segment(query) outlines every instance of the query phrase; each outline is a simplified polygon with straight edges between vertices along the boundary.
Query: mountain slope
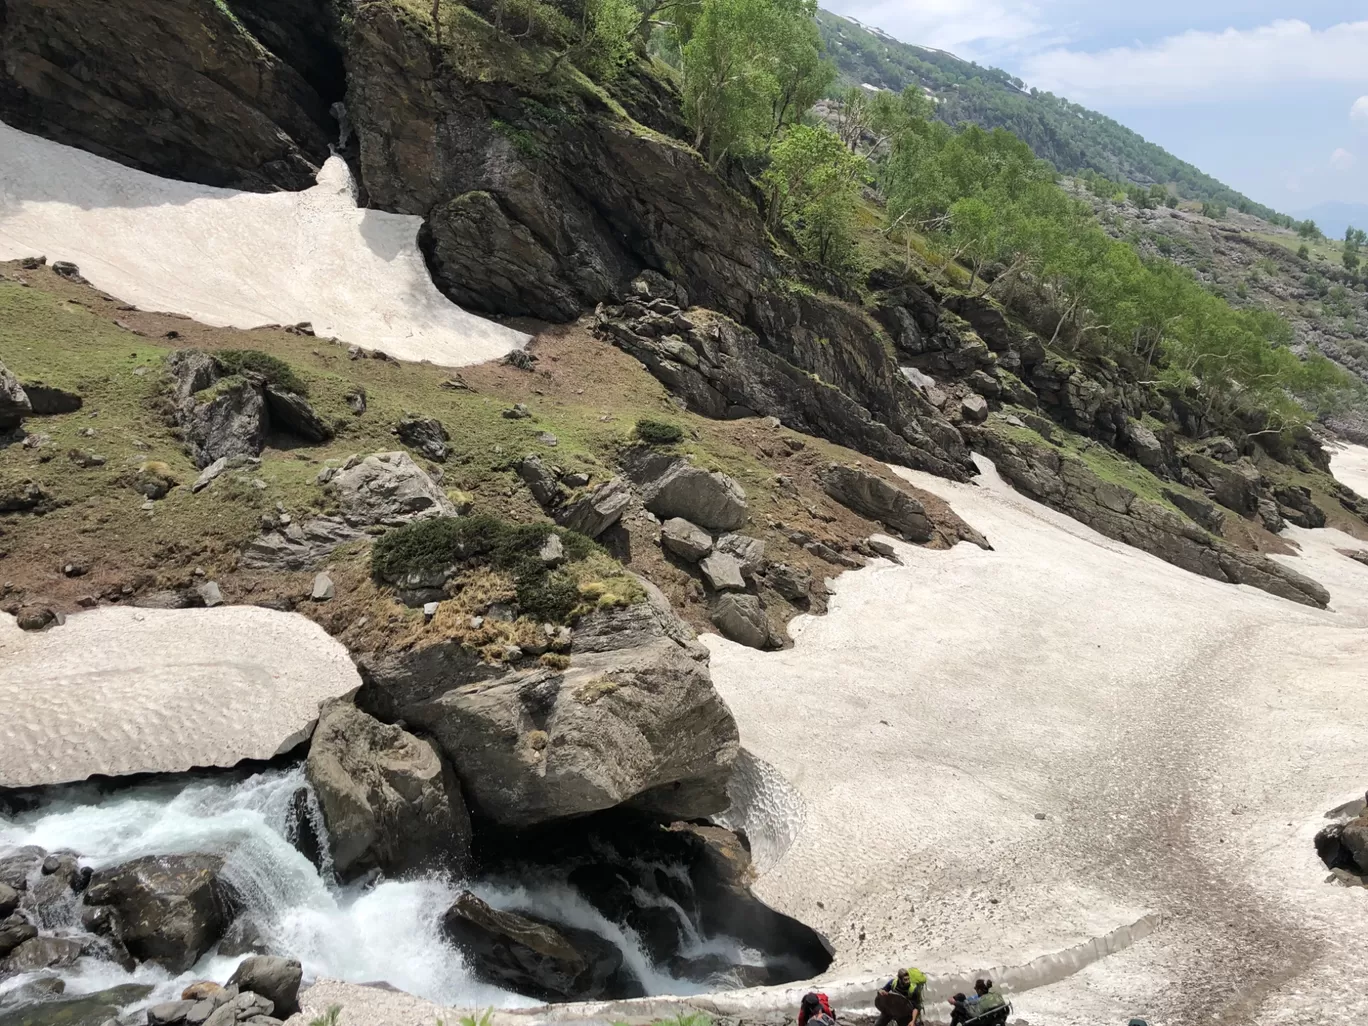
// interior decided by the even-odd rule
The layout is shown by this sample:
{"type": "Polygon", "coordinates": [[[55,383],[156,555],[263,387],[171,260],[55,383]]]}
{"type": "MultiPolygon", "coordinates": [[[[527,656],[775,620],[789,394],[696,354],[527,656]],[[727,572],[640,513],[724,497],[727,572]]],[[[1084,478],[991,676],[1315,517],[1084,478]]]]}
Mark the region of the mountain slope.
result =
{"type": "Polygon", "coordinates": [[[989,129],[1003,127],[1027,142],[1035,153],[1063,172],[1076,173],[1089,168],[1110,178],[1143,184],[1172,182],[1181,198],[1221,203],[1269,219],[1277,212],[1252,200],[1107,117],[1049,93],[1028,89],[1025,83],[1000,69],[984,68],[940,50],[903,43],[882,32],[823,10],[816,17],[826,50],[846,83],[899,90],[915,83],[935,98],[941,118],[950,123],[975,122],[989,129]]]}

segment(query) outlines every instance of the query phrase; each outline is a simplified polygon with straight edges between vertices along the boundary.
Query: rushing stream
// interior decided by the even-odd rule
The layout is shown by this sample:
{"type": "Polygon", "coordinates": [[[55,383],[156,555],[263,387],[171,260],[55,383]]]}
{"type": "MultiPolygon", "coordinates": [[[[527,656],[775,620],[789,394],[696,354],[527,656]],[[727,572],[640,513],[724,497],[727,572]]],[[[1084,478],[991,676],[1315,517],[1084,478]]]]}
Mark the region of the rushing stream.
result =
{"type": "MultiPolygon", "coordinates": [[[[605,918],[568,884],[429,878],[340,886],[333,883],[325,851],[322,873],[286,839],[292,795],[305,784],[302,768],[271,769],[244,779],[230,777],[138,785],[107,794],[82,785],[35,809],[0,819],[0,856],[22,845],[79,852],[82,863],[98,869],[141,856],[204,852],[225,855],[224,877],[237,891],[270,952],[300,958],[307,980],[321,976],[359,983],[381,982],[442,1004],[472,1007],[529,1005],[536,1002],[475,980],[440,930],[441,916],[465,887],[497,908],[533,910],[547,919],[590,930],[614,943],[648,994],[701,992],[705,984],[676,979],[652,963],[634,932],[605,918]]],[[[189,980],[226,980],[239,960],[210,953],[181,978],[144,964],[130,974],[112,963],[85,958],[62,973],[68,997],[134,982],[154,985],[145,1003],[177,996],[189,980]]],[[[724,937],[705,940],[685,909],[671,902],[679,917],[687,957],[717,955],[734,964],[760,964],[760,954],[724,937]]],[[[0,981],[0,998],[41,974],[27,974],[0,981]]],[[[79,906],[72,905],[69,927],[79,930],[79,906]]],[[[637,898],[643,904],[669,900],[642,892],[637,898]]],[[[677,867],[687,885],[688,872],[677,867]]]]}

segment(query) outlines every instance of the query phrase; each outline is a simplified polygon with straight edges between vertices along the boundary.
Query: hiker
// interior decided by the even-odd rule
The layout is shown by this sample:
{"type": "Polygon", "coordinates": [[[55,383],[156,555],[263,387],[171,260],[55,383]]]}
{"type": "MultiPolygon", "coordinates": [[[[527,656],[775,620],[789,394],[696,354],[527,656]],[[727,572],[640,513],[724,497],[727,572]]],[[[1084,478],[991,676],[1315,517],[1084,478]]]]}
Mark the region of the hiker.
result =
{"type": "Polygon", "coordinates": [[[815,992],[809,992],[802,998],[796,1026],[836,1026],[836,1016],[825,993],[815,992]]]}
{"type": "Polygon", "coordinates": [[[915,1026],[920,1020],[923,1007],[923,990],[928,978],[923,972],[914,968],[899,969],[895,979],[890,979],[876,995],[875,1004],[881,1014],[876,1026],[888,1026],[891,1022],[900,1026],[915,1026]]]}
{"type": "Polygon", "coordinates": [[[1000,994],[993,990],[993,982],[989,979],[980,979],[975,982],[975,999],[971,999],[968,1004],[974,1013],[976,1026],[1004,1026],[1008,1013],[1008,1006],[1000,994]]]}
{"type": "Polygon", "coordinates": [[[970,1020],[971,1014],[968,1004],[968,999],[964,993],[957,993],[948,1001],[952,1008],[950,1022],[951,1026],[960,1026],[970,1020]]]}

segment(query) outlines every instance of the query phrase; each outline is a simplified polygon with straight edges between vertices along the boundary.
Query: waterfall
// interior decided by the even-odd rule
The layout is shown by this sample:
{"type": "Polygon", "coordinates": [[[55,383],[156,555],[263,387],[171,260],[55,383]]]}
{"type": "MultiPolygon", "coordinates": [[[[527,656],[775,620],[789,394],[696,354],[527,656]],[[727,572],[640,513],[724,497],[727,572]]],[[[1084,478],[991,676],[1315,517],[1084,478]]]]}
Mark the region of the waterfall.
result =
{"type": "MultiPolygon", "coordinates": [[[[247,916],[271,952],[300,959],[307,980],[324,977],[359,983],[384,983],[440,1004],[468,1007],[515,1007],[537,1002],[478,981],[465,966],[461,953],[443,938],[440,919],[462,889],[469,889],[496,908],[527,912],[600,935],[622,951],[624,961],[649,995],[701,993],[712,985],[675,978],[653,962],[632,928],[608,920],[556,871],[532,870],[499,879],[458,880],[439,874],[401,881],[336,885],[325,840],[321,854],[322,872],[291,843],[301,810],[320,838],[326,838],[318,807],[300,766],[265,771],[245,778],[226,776],[128,785],[112,791],[88,784],[65,788],[36,808],[0,818],[0,856],[25,844],[80,853],[82,863],[97,869],[147,855],[210,853],[224,857],[223,876],[239,893],[247,916]]],[[[176,977],[147,964],[129,973],[110,963],[85,958],[63,973],[68,997],[129,983],[149,984],[155,989],[140,1005],[173,998],[191,981],[208,978],[223,983],[241,959],[211,952],[188,972],[176,977]]],[[[634,886],[633,899],[642,907],[668,908],[680,921],[683,956],[719,955],[738,965],[763,965],[765,957],[730,938],[703,938],[687,869],[679,865],[638,862],[641,872],[666,876],[683,902],[634,886]]],[[[80,903],[50,911],[45,932],[80,932],[80,903]]],[[[32,979],[31,974],[0,981],[0,998],[32,979]]]]}

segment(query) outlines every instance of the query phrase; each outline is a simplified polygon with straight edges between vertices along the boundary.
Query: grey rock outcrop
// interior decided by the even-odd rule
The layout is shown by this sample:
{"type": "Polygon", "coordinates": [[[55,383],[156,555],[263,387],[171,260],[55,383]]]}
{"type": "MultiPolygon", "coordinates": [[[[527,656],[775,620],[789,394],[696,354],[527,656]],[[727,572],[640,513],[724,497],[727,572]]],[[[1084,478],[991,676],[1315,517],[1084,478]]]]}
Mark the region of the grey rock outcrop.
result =
{"type": "Polygon", "coordinates": [[[746,585],[742,573],[742,566],[739,560],[727,553],[718,551],[709,555],[699,563],[699,568],[704,578],[712,589],[719,591],[744,591],[746,585]]]}
{"type": "Polygon", "coordinates": [[[623,515],[631,506],[633,499],[632,492],[623,479],[616,477],[599,485],[556,512],[555,519],[559,525],[591,538],[597,538],[620,520],[623,515]]]}
{"type": "Polygon", "coordinates": [[[259,455],[271,430],[286,433],[316,444],[334,436],[331,427],[318,416],[304,397],[283,388],[248,370],[232,377],[213,355],[195,350],[178,350],[168,357],[167,366],[173,382],[173,419],[198,467],[206,470],[221,458],[252,457],[259,455]],[[218,385],[210,395],[204,393],[218,385]]]}
{"type": "Polygon", "coordinates": [[[963,481],[975,472],[959,433],[913,384],[908,382],[878,345],[876,331],[857,314],[812,299],[767,300],[756,305],[768,327],[763,337],[727,318],[698,310],[670,319],[652,313],[636,317],[630,304],[608,310],[599,322],[599,333],[640,361],[693,410],[709,417],[773,416],[792,429],[824,437],[877,458],[963,481]]]}
{"type": "Polygon", "coordinates": [[[543,667],[499,672],[445,643],[398,653],[363,655],[357,659],[364,684],[357,703],[383,719],[403,719],[409,729],[425,731],[452,760],[471,810],[506,825],[520,827],[628,804],[661,814],[689,818],[713,814],[727,805],[725,787],[738,746],[736,724],[707,674],[707,654],[658,590],[642,581],[649,598],[624,609],[600,610],[586,616],[575,626],[571,666],[564,671],[543,667]]]}
{"type": "Polygon", "coordinates": [[[542,1000],[586,1000],[623,996],[625,981],[621,979],[622,952],[593,932],[558,925],[521,913],[497,910],[467,891],[461,893],[443,918],[444,933],[462,951],[475,974],[486,981],[542,1000]]]}
{"type": "Polygon", "coordinates": [[[469,854],[470,822],[454,772],[435,744],[374,718],[342,701],[325,706],[314,734],[306,764],[306,774],[315,791],[331,841],[334,864],[341,878],[348,879],[378,868],[387,875],[400,875],[431,867],[460,868],[469,854]]]}
{"type": "Polygon", "coordinates": [[[17,427],[23,417],[30,415],[33,411],[29,398],[18,379],[0,363],[0,431],[8,431],[17,427]]]}
{"type": "Polygon", "coordinates": [[[176,418],[197,466],[206,468],[220,458],[258,455],[264,447],[268,423],[264,393],[259,383],[241,379],[230,383],[212,397],[201,402],[193,393],[178,404],[176,418]]]}
{"type": "Polygon", "coordinates": [[[723,474],[707,471],[678,458],[652,454],[636,462],[628,471],[638,484],[645,507],[661,519],[682,518],[709,530],[732,531],[743,525],[749,513],[745,493],[737,482],[723,474]]]}
{"type": "Polygon", "coordinates": [[[716,542],[716,550],[734,557],[739,564],[743,577],[749,580],[762,571],[765,565],[765,542],[758,538],[735,533],[722,535],[716,542]]]}
{"type": "Polygon", "coordinates": [[[0,116],[11,125],[155,174],[212,185],[260,191],[309,188],[337,133],[324,96],[337,88],[328,38],[333,16],[327,6],[303,0],[271,4],[243,4],[241,17],[225,5],[159,5],[155,18],[141,5],[110,6],[97,0],[73,0],[56,5],[36,0],[8,3],[6,31],[0,41],[0,116]]]}
{"type": "Polygon", "coordinates": [[[228,979],[228,986],[263,997],[273,1005],[268,1014],[280,1020],[286,1019],[300,1011],[298,994],[302,978],[302,967],[298,960],[272,956],[252,956],[245,959],[228,979]]]}
{"type": "Polygon", "coordinates": [[[222,877],[223,859],[217,855],[189,854],[144,857],[96,872],[87,887],[84,900],[88,906],[112,906],[121,924],[118,936],[131,954],[141,961],[152,961],[173,973],[185,972],[217,941],[232,918],[240,899],[222,877]]]}
{"type": "Polygon", "coordinates": [[[1261,473],[1244,457],[1230,464],[1201,453],[1189,453],[1184,458],[1184,463],[1199,478],[1205,482],[1217,502],[1241,515],[1249,515],[1257,512],[1260,495],[1261,473]]]}
{"type": "Polygon", "coordinates": [[[1152,471],[1160,471],[1167,462],[1163,445],[1153,431],[1140,420],[1132,418],[1127,421],[1124,431],[1131,452],[1141,465],[1152,471]]]}
{"type": "Polygon", "coordinates": [[[334,431],[313,409],[302,396],[268,383],[264,388],[264,396],[271,428],[317,444],[333,438],[334,431]]]}
{"type": "Polygon", "coordinates": [[[812,576],[806,569],[785,563],[773,563],[766,568],[764,577],[765,583],[791,602],[802,602],[808,600],[813,582],[812,576]]]}
{"type": "Polygon", "coordinates": [[[697,562],[710,553],[714,544],[711,535],[686,519],[676,517],[666,520],[662,526],[661,543],[663,547],[689,562],[697,562]]]}
{"type": "Polygon", "coordinates": [[[711,611],[711,619],[725,637],[740,644],[759,649],[765,648],[769,643],[771,635],[769,623],[758,596],[744,594],[728,593],[720,596],[714,601],[711,611]]]}
{"type": "Polygon", "coordinates": [[[818,478],[828,496],[857,513],[874,520],[914,541],[923,542],[930,540],[932,531],[924,506],[909,493],[879,476],[861,469],[832,463],[822,470],[818,478]]]}
{"type": "Polygon", "coordinates": [[[340,545],[366,536],[364,530],[349,525],[339,517],[317,517],[300,524],[293,524],[260,535],[243,549],[240,559],[243,568],[300,571],[311,569],[340,545]]]}
{"type": "Polygon", "coordinates": [[[1224,526],[1225,514],[1213,503],[1173,489],[1164,488],[1161,494],[1192,520],[1210,532],[1220,535],[1224,526]]]}
{"type": "Polygon", "coordinates": [[[325,486],[336,498],[345,522],[351,527],[398,526],[413,520],[433,516],[457,516],[459,511],[438,485],[404,451],[378,453],[350,461],[332,477],[325,486]]]}
{"type": "Polygon", "coordinates": [[[1185,518],[1157,504],[1141,499],[1133,490],[1098,477],[1084,461],[1048,445],[1008,439],[989,430],[977,430],[972,439],[975,449],[993,460],[999,473],[1022,493],[1063,512],[1105,534],[1190,571],[1217,580],[1249,585],[1301,604],[1326,607],[1330,594],[1318,583],[1258,553],[1235,548],[1185,518]]]}
{"type": "Polygon", "coordinates": [[[426,458],[435,462],[444,462],[451,451],[447,443],[450,439],[448,432],[437,418],[424,418],[409,414],[397,423],[395,430],[400,440],[409,447],[418,451],[426,458]]]}

